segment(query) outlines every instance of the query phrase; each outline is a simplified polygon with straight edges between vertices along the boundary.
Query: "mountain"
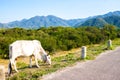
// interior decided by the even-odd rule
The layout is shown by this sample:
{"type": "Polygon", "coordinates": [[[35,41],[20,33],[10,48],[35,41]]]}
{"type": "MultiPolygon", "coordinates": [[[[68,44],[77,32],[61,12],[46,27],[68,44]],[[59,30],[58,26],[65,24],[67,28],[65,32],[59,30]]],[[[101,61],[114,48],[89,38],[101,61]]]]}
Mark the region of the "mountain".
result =
{"type": "Polygon", "coordinates": [[[85,22],[85,21],[89,19],[90,18],[85,18],[83,19],[73,19],[67,20],[67,22],[70,26],[75,27],[77,26],[75,25],[80,25],[85,22]]]}
{"type": "Polygon", "coordinates": [[[104,15],[101,15],[101,17],[105,17],[112,16],[120,16],[120,11],[113,11],[115,12],[110,12],[104,15]]]}
{"type": "Polygon", "coordinates": [[[82,19],[72,19],[66,20],[52,15],[44,16],[36,16],[29,19],[24,19],[20,21],[15,21],[7,23],[6,24],[0,23],[0,27],[9,28],[19,27],[21,28],[34,29],[32,28],[37,29],[41,27],[47,27],[54,26],[52,27],[61,26],[67,27],[68,26],[75,27],[88,26],[92,26],[101,27],[107,24],[110,24],[120,27],[120,11],[116,11],[114,12],[110,12],[106,14],[102,15],[99,15],[95,16],[82,19]]]}
{"type": "Polygon", "coordinates": [[[118,27],[120,27],[120,16],[112,15],[114,16],[109,16],[104,18],[105,21],[110,24],[114,25],[118,27]]]}
{"type": "Polygon", "coordinates": [[[2,22],[1,24],[0,22],[0,26],[3,26],[2,22]]]}
{"type": "Polygon", "coordinates": [[[105,25],[108,24],[104,19],[100,18],[92,18],[94,19],[90,19],[86,21],[82,24],[79,26],[95,26],[100,27],[105,25]]]}
{"type": "Polygon", "coordinates": [[[116,11],[114,12],[110,12],[108,13],[103,15],[95,16],[92,18],[87,20],[83,23],[79,25],[75,25],[78,27],[83,26],[94,26],[101,27],[107,24],[116,25],[114,26],[120,27],[120,11],[116,11]]]}
{"type": "Polygon", "coordinates": [[[66,20],[67,24],[70,24],[68,25],[73,26],[79,23],[82,23],[83,21],[83,19],[69,19],[71,20],[66,20]]]}
{"type": "MultiPolygon", "coordinates": [[[[80,22],[84,20],[80,19],[73,19],[67,20],[51,15],[47,15],[49,16],[36,16],[29,19],[24,19],[20,21],[16,21],[10,22],[6,24],[4,24],[5,27],[10,28],[16,27],[25,28],[36,28],[37,29],[41,27],[47,27],[54,26],[52,27],[61,26],[67,27],[68,26],[73,26],[78,23],[82,23],[80,22]]],[[[4,26],[2,25],[0,25],[0,26],[4,26]]]]}
{"type": "Polygon", "coordinates": [[[28,19],[24,19],[20,21],[16,21],[8,23],[9,26],[11,27],[18,26],[24,28],[36,28],[43,27],[56,26],[69,26],[66,22],[66,21],[60,18],[50,15],[48,16],[36,16],[31,18],[27,20],[28,19]]]}

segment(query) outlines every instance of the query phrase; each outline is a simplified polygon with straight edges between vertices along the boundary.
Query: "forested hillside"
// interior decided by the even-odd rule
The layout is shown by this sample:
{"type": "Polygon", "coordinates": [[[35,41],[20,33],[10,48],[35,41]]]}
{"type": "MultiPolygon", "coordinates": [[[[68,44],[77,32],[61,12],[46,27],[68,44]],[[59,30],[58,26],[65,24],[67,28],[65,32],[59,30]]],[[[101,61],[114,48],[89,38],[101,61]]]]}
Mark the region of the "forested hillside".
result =
{"type": "Polygon", "coordinates": [[[3,58],[8,58],[9,50],[8,52],[9,44],[17,40],[31,40],[35,39],[40,40],[42,45],[45,50],[50,52],[50,54],[54,54],[55,51],[64,50],[70,50],[70,49],[79,47],[90,44],[94,44],[98,43],[103,42],[106,40],[110,39],[114,39],[118,37],[120,37],[120,30],[118,29],[116,29],[116,27],[112,25],[105,25],[105,26],[101,28],[93,27],[80,27],[76,28],[68,27],[56,27],[42,28],[34,30],[28,29],[17,28],[5,29],[0,29],[0,57],[3,58]]]}

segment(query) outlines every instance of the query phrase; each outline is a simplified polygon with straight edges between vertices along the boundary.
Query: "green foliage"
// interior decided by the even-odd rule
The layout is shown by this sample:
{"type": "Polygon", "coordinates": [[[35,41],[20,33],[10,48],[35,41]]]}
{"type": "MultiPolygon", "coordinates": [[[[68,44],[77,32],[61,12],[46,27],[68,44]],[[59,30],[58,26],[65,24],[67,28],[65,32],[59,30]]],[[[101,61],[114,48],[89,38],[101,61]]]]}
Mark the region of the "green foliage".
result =
{"type": "Polygon", "coordinates": [[[31,40],[36,39],[40,41],[44,49],[50,52],[51,53],[53,53],[58,50],[71,50],[69,49],[80,47],[85,45],[94,44],[98,43],[103,42],[109,39],[114,39],[120,36],[120,30],[118,29],[116,29],[116,27],[112,25],[106,25],[102,28],[94,27],[81,27],[77,28],[67,27],[56,27],[42,28],[35,30],[27,29],[17,28],[5,29],[1,29],[0,32],[0,58],[8,58],[9,50],[8,52],[9,47],[10,46],[8,45],[17,40],[31,40]]]}
{"type": "Polygon", "coordinates": [[[110,39],[115,39],[117,36],[117,32],[115,31],[117,31],[115,26],[113,25],[105,25],[103,28],[103,32],[105,36],[106,36],[110,39]]]}

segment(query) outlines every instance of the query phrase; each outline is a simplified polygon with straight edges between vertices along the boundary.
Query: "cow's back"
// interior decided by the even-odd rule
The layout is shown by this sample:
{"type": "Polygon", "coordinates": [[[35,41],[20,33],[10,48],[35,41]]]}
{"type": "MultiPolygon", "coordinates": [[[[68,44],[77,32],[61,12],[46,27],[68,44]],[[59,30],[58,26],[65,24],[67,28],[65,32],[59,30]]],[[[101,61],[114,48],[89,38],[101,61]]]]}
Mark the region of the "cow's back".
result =
{"type": "Polygon", "coordinates": [[[12,46],[12,56],[29,56],[33,54],[35,50],[35,46],[33,42],[34,41],[28,40],[19,40],[14,42],[9,46],[12,46]]]}
{"type": "Polygon", "coordinates": [[[21,45],[19,41],[17,41],[13,42],[13,43],[9,45],[9,55],[10,59],[11,57],[15,57],[21,55],[21,48],[20,50],[21,46],[21,45]]]}

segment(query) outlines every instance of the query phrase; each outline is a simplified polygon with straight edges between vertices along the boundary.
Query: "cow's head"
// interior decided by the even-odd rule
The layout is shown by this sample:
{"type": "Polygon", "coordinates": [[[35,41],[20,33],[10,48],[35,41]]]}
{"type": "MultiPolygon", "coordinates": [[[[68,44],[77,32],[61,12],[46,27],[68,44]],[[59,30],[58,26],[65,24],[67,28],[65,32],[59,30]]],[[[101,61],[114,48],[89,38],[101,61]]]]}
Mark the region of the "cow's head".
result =
{"type": "Polygon", "coordinates": [[[51,59],[50,55],[44,55],[43,57],[43,61],[50,65],[51,65],[51,59]]]}
{"type": "Polygon", "coordinates": [[[50,55],[47,55],[47,61],[46,61],[50,66],[51,64],[51,59],[50,55]]]}

